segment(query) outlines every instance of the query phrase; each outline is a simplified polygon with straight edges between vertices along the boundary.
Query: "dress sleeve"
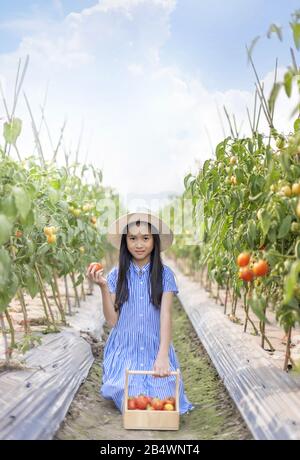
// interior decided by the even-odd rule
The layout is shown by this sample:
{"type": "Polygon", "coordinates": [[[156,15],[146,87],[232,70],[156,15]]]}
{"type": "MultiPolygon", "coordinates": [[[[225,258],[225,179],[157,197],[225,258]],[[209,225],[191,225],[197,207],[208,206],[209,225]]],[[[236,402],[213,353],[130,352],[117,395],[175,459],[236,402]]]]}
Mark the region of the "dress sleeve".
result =
{"type": "Polygon", "coordinates": [[[114,293],[116,292],[117,276],[117,268],[115,267],[114,266],[108,274],[107,277],[107,281],[110,293],[114,293]]]}
{"type": "Polygon", "coordinates": [[[163,292],[168,291],[172,291],[177,294],[179,292],[175,278],[175,276],[173,272],[169,267],[165,266],[163,272],[163,292]]]}

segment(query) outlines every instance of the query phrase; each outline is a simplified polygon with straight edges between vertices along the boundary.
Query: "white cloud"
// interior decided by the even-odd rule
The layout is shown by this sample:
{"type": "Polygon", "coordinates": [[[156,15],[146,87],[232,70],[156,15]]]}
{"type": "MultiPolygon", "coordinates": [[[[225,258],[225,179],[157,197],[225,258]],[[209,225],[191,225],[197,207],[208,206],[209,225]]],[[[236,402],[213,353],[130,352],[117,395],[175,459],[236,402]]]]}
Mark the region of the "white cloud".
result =
{"type": "MultiPolygon", "coordinates": [[[[224,92],[210,93],[199,80],[178,67],[165,65],[160,58],[160,50],[170,35],[170,16],[175,5],[174,0],[105,0],[79,13],[72,13],[60,22],[35,22],[29,34],[27,30],[17,50],[13,53],[0,55],[0,77],[4,80],[7,92],[12,95],[16,69],[19,56],[30,54],[31,60],[24,87],[37,119],[47,81],[50,80],[46,117],[54,138],[58,140],[60,128],[67,113],[66,146],[76,147],[83,118],[85,122],[84,148],[81,153],[81,161],[85,158],[87,144],[92,134],[92,140],[88,161],[104,169],[104,183],[113,186],[123,194],[130,193],[152,194],[184,191],[183,178],[186,173],[195,170],[197,160],[202,162],[211,155],[210,138],[214,146],[223,138],[216,107],[217,100],[228,136],[229,132],[223,109],[223,105],[236,116],[238,126],[244,118],[243,132],[247,129],[245,105],[252,106],[254,97],[250,92],[234,89],[224,92]]],[[[17,113],[25,120],[21,151],[30,152],[31,144],[30,122],[22,99],[17,113]]],[[[277,120],[280,127],[287,126],[288,100],[282,97],[278,102],[279,112],[277,120]]],[[[266,87],[271,87],[273,77],[271,73],[265,79],[266,87]]],[[[45,145],[49,146],[44,132],[45,145]]]]}
{"type": "Polygon", "coordinates": [[[128,71],[134,76],[140,76],[144,74],[144,71],[142,66],[138,64],[134,63],[128,65],[128,71]]]}

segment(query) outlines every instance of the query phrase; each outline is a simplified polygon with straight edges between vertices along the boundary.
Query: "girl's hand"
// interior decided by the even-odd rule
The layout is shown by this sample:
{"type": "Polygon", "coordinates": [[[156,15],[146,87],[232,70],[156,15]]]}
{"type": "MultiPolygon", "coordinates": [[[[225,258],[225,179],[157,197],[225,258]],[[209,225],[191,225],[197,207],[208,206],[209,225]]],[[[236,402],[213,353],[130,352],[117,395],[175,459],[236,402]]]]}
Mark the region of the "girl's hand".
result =
{"type": "Polygon", "coordinates": [[[92,264],[88,267],[86,274],[87,277],[93,282],[97,284],[101,287],[103,287],[107,285],[107,281],[106,278],[103,277],[103,273],[104,269],[96,270],[97,266],[92,264]]]}
{"type": "Polygon", "coordinates": [[[156,360],[154,364],[154,368],[153,370],[157,373],[152,376],[154,377],[164,377],[169,376],[171,371],[170,368],[169,360],[167,354],[166,356],[162,356],[158,355],[156,360]]]}

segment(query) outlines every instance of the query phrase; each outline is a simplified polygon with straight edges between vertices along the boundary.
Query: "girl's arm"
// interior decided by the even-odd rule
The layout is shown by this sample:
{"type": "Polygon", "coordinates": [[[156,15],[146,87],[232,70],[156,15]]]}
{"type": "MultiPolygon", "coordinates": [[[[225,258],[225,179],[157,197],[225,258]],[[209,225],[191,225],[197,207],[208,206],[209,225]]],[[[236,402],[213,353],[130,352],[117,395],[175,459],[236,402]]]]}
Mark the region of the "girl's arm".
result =
{"type": "Polygon", "coordinates": [[[119,313],[114,310],[114,306],[116,294],[114,293],[110,293],[109,289],[107,284],[100,286],[102,296],[103,310],[104,316],[109,326],[110,327],[114,327],[118,321],[119,313]]]}
{"type": "Polygon", "coordinates": [[[154,369],[160,376],[169,375],[170,371],[169,356],[169,349],[171,341],[172,335],[171,331],[172,327],[172,313],[173,292],[163,292],[161,304],[160,323],[160,345],[157,357],[154,365],[154,369]]]}
{"type": "Polygon", "coordinates": [[[114,293],[110,293],[107,280],[103,275],[104,269],[96,270],[96,265],[91,264],[88,269],[86,273],[89,279],[98,284],[101,290],[102,296],[103,310],[104,316],[107,322],[109,327],[114,327],[118,320],[119,312],[114,311],[114,306],[116,294],[114,293]]]}

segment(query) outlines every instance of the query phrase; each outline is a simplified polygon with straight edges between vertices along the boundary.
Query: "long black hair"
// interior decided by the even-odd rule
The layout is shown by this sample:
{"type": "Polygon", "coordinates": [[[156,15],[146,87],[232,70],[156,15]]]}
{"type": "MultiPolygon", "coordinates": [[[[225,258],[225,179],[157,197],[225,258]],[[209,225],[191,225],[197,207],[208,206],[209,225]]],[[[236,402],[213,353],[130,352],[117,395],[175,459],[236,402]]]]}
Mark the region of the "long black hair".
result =
{"type": "MultiPolygon", "coordinates": [[[[160,237],[155,228],[152,224],[148,223],[148,227],[153,237],[153,248],[150,257],[150,271],[148,289],[150,301],[156,308],[160,309],[163,289],[162,287],[163,265],[160,254],[160,237]]],[[[116,297],[114,306],[115,312],[121,309],[122,304],[128,300],[129,294],[127,275],[126,277],[132,258],[132,256],[127,247],[126,237],[128,232],[128,224],[126,227],[126,233],[123,233],[121,238],[119,258],[119,267],[116,291],[116,297]]],[[[138,226],[140,225],[140,219],[133,223],[138,226]]]]}

